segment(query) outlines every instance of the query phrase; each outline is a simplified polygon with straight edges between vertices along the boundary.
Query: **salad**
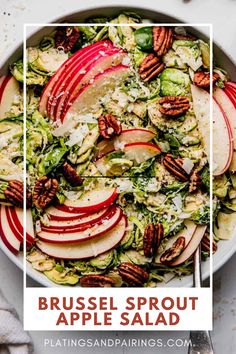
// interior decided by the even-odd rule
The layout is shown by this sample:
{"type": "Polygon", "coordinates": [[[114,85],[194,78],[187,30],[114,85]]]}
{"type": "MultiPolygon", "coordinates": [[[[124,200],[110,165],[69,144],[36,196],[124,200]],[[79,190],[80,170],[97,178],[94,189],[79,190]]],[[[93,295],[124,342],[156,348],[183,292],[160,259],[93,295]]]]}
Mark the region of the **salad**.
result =
{"type": "Polygon", "coordinates": [[[26,96],[26,153],[27,185],[25,199],[23,184],[23,59],[10,64],[10,74],[0,79],[0,204],[0,232],[2,240],[12,252],[17,253],[22,249],[23,235],[23,201],[26,200],[27,226],[26,233],[27,259],[31,266],[57,284],[73,285],[78,283],[84,287],[138,286],[155,287],[159,283],[165,284],[175,277],[192,274],[193,255],[200,243],[203,261],[210,255],[210,174],[209,170],[210,152],[210,85],[214,87],[213,114],[214,143],[213,172],[213,208],[214,236],[212,248],[216,253],[218,240],[231,238],[235,221],[236,203],[236,156],[234,150],[236,131],[235,109],[236,85],[230,82],[226,72],[214,64],[214,70],[210,76],[210,49],[208,43],[191,35],[184,27],[155,26],[131,13],[122,13],[115,19],[102,18],[92,19],[87,26],[60,26],[41,39],[37,46],[27,48],[26,96]]]}

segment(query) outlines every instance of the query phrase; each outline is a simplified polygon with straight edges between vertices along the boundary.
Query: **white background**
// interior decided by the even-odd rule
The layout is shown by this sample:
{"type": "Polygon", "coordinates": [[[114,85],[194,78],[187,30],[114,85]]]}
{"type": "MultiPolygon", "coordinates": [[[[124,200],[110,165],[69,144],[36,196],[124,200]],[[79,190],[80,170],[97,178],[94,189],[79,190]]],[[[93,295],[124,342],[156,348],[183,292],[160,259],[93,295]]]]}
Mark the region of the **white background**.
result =
{"type": "MultiPolygon", "coordinates": [[[[77,11],[81,8],[97,7],[96,5],[108,5],[117,4],[146,6],[169,14],[178,17],[184,21],[201,23],[213,23],[214,37],[235,59],[236,55],[236,33],[235,22],[236,0],[194,0],[190,1],[174,0],[126,0],[122,1],[76,0],[1,0],[0,7],[0,19],[1,25],[0,38],[1,44],[0,55],[6,55],[6,48],[23,38],[22,23],[27,22],[46,22],[70,12],[77,11]]],[[[212,335],[216,354],[232,354],[236,352],[236,283],[235,279],[236,257],[234,257],[219,271],[215,274],[214,281],[215,285],[214,296],[214,331],[212,335]]],[[[69,353],[91,353],[92,348],[79,348],[75,349],[54,347],[43,348],[44,338],[53,339],[53,344],[57,338],[115,338],[126,338],[131,337],[136,339],[147,338],[161,338],[165,341],[169,338],[188,338],[188,332],[173,332],[153,333],[147,332],[137,333],[118,332],[102,333],[60,332],[32,332],[36,354],[42,354],[55,353],[60,354],[69,353]]],[[[21,316],[22,312],[22,272],[13,265],[0,250],[0,287],[9,301],[14,305],[21,316]]],[[[144,352],[151,353],[165,354],[169,353],[186,354],[188,349],[175,347],[169,348],[111,348],[93,349],[96,354],[105,353],[135,353],[140,354],[144,352]]],[[[38,285],[31,281],[31,286],[38,285]]]]}

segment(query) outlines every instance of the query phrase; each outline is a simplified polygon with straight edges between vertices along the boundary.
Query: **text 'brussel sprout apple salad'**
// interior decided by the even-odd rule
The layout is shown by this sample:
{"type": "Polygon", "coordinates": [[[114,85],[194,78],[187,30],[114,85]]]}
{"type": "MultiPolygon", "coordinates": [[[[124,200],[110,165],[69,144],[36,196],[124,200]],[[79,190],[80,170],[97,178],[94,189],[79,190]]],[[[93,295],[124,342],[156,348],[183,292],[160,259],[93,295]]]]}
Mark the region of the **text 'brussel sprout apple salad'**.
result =
{"type": "MultiPolygon", "coordinates": [[[[136,14],[122,13],[115,19],[101,18],[90,20],[91,25],[48,27],[48,34],[36,46],[27,48],[26,96],[26,151],[27,185],[26,201],[27,225],[26,233],[27,259],[31,266],[57,284],[73,285],[78,283],[84,287],[156,286],[160,283],[164,285],[173,278],[191,274],[194,253],[200,243],[204,261],[210,255],[210,174],[209,170],[210,152],[210,85],[213,84],[213,138],[214,142],[213,173],[213,204],[214,238],[212,248],[216,253],[218,241],[232,236],[235,221],[236,201],[236,157],[234,149],[236,140],[236,83],[230,82],[225,71],[214,64],[214,70],[210,76],[210,51],[208,43],[191,35],[185,27],[171,27],[144,23],[136,14]]],[[[23,236],[23,203],[24,199],[23,176],[23,60],[10,64],[10,74],[0,78],[0,200],[1,204],[0,231],[3,243],[16,255],[22,250],[23,236]]]]}

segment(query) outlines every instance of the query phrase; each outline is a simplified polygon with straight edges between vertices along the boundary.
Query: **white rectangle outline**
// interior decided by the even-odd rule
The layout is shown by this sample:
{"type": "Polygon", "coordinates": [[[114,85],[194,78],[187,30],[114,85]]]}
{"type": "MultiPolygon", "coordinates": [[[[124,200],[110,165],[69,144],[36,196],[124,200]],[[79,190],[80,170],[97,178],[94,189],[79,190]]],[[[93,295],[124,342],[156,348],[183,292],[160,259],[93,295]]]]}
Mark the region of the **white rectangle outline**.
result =
{"type": "MultiPolygon", "coordinates": [[[[212,252],[213,230],[213,179],[212,181],[213,175],[213,99],[212,95],[213,91],[212,79],[213,71],[213,27],[212,23],[161,23],[161,26],[204,27],[209,27],[210,53],[210,79],[211,83],[210,88],[210,159],[209,163],[210,167],[210,242],[210,259],[209,263],[210,273],[209,277],[211,294],[213,300],[213,261],[212,252]]],[[[27,174],[26,165],[26,98],[26,55],[27,27],[54,27],[75,26],[81,25],[86,26],[90,26],[94,25],[99,26],[106,26],[110,27],[115,26],[130,26],[130,24],[111,24],[107,23],[103,24],[91,23],[88,24],[80,23],[24,23],[23,28],[23,68],[24,72],[23,91],[24,120],[23,125],[24,129],[23,140],[23,147],[24,155],[23,157],[24,195],[26,195],[26,178],[27,174]]],[[[24,198],[23,208],[23,235],[24,239],[23,246],[23,250],[24,254],[23,259],[23,310],[25,316],[25,291],[27,291],[26,281],[27,283],[26,261],[26,226],[27,222],[26,213],[26,198],[24,198]]],[[[145,26],[157,26],[159,23],[149,23],[145,26]]],[[[144,24],[135,24],[136,27],[143,27],[144,24]]],[[[199,287],[196,291],[200,291],[199,287]]],[[[33,36],[33,33],[29,34],[33,36]]],[[[24,321],[24,316],[23,317],[23,323],[24,321]]]]}

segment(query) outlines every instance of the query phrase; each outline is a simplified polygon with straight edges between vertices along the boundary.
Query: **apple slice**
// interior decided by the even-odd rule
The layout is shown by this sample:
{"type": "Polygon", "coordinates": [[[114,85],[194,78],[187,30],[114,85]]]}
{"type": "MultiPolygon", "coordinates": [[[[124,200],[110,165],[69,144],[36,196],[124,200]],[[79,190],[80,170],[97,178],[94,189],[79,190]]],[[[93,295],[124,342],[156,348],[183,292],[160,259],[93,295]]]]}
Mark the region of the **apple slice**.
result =
{"type": "MultiPolygon", "coordinates": [[[[31,210],[27,208],[26,213],[26,241],[29,245],[30,244],[34,243],[35,239],[35,235],[33,222],[31,210]]],[[[11,208],[10,211],[12,218],[17,228],[22,236],[22,240],[23,238],[23,233],[24,235],[23,228],[23,218],[24,214],[23,213],[23,209],[14,207],[16,208],[11,208]]]]}
{"type": "Polygon", "coordinates": [[[61,207],[61,210],[69,212],[86,212],[90,213],[95,212],[110,205],[114,202],[118,195],[118,194],[115,188],[108,188],[103,190],[99,189],[97,190],[95,189],[91,191],[86,192],[80,199],[74,201],[72,200],[67,199],[61,207]]]}
{"type": "Polygon", "coordinates": [[[50,220],[48,226],[42,226],[42,230],[45,230],[49,228],[52,229],[63,230],[61,231],[66,230],[91,226],[97,223],[104,218],[109,214],[110,214],[110,209],[112,208],[104,208],[97,212],[92,214],[84,214],[84,216],[77,217],[76,219],[70,220],[64,220],[56,221],[50,220]]]}
{"type": "Polygon", "coordinates": [[[111,42],[98,42],[95,46],[95,44],[90,45],[80,50],[82,53],[78,56],[74,57],[74,60],[67,66],[62,74],[55,84],[52,90],[49,98],[47,102],[47,112],[49,116],[53,119],[55,119],[58,106],[60,106],[60,112],[61,110],[61,101],[65,102],[63,98],[68,96],[70,92],[70,88],[77,79],[78,76],[82,77],[86,74],[88,66],[92,63],[94,64],[98,60],[105,56],[115,48],[111,42]]]}
{"type": "Polygon", "coordinates": [[[157,264],[161,264],[160,258],[163,253],[168,249],[172,247],[175,241],[180,237],[185,237],[185,247],[187,247],[191,240],[197,227],[197,225],[193,222],[190,220],[186,220],[184,224],[186,224],[185,225],[184,229],[180,230],[176,235],[172,237],[166,242],[165,247],[164,249],[158,249],[158,252],[156,257],[155,258],[155,263],[157,264]]]}
{"type": "Polygon", "coordinates": [[[50,220],[61,221],[66,221],[75,220],[86,216],[90,214],[86,213],[76,213],[68,212],[61,210],[60,204],[56,206],[50,206],[46,211],[48,216],[50,220]]]}
{"type": "Polygon", "coordinates": [[[230,89],[232,88],[225,88],[224,91],[227,95],[231,101],[234,106],[235,109],[236,107],[236,92],[232,90],[230,89]]]}
{"type": "Polygon", "coordinates": [[[8,112],[9,111],[16,96],[20,94],[19,88],[19,84],[17,80],[12,76],[5,76],[0,87],[0,118],[4,118],[7,111],[8,112]]]}
{"type": "Polygon", "coordinates": [[[136,162],[138,164],[139,164],[148,160],[160,154],[161,153],[161,149],[157,146],[151,143],[139,142],[138,143],[134,143],[126,144],[124,148],[125,156],[129,159],[136,162]]]}
{"type": "Polygon", "coordinates": [[[103,51],[99,51],[96,56],[92,55],[90,57],[87,64],[82,67],[79,71],[75,69],[75,74],[73,78],[67,84],[65,94],[61,95],[56,108],[54,116],[55,116],[56,120],[63,120],[66,113],[77,97],[82,87],[91,81],[99,74],[113,66],[119,65],[127,54],[118,48],[115,47],[111,50],[103,51]]]}
{"type": "MultiPolygon", "coordinates": [[[[228,169],[232,159],[233,153],[233,144],[232,131],[228,120],[221,108],[213,98],[212,102],[213,108],[213,163],[214,175],[221,175],[228,169]]],[[[209,162],[210,160],[210,96],[208,92],[194,85],[191,85],[191,88],[193,100],[193,106],[194,112],[198,121],[198,126],[203,139],[203,143],[209,162]]]]}
{"type": "Polygon", "coordinates": [[[80,91],[78,95],[72,103],[71,101],[71,106],[66,113],[63,122],[63,127],[68,125],[70,130],[72,128],[71,121],[74,121],[74,124],[77,124],[78,111],[80,115],[82,115],[93,112],[96,112],[99,106],[99,99],[103,96],[113,91],[118,84],[128,75],[129,71],[129,67],[122,65],[117,65],[106,70],[98,75],[94,78],[92,83],[85,85],[80,91]]]}
{"type": "Polygon", "coordinates": [[[0,207],[0,235],[2,240],[5,245],[12,253],[17,254],[18,254],[20,249],[21,243],[18,238],[17,238],[9,225],[6,214],[6,212],[5,208],[2,204],[0,207]]]}
{"type": "Polygon", "coordinates": [[[24,239],[23,236],[23,232],[20,231],[17,224],[16,224],[11,212],[12,209],[14,209],[14,207],[10,207],[6,206],[5,208],[5,212],[7,220],[8,223],[10,228],[14,234],[15,236],[19,241],[19,242],[23,243],[24,239]]]}
{"type": "Polygon", "coordinates": [[[177,266],[183,263],[187,260],[193,255],[200,243],[204,235],[207,228],[207,226],[203,225],[199,225],[196,229],[193,235],[193,236],[187,246],[177,259],[170,263],[171,266],[177,266]]]}
{"type": "Polygon", "coordinates": [[[101,220],[97,224],[90,226],[85,227],[87,228],[60,229],[54,229],[48,228],[47,231],[40,231],[37,236],[42,240],[46,242],[55,243],[62,243],[81,242],[86,240],[95,238],[100,236],[112,229],[119,223],[123,214],[122,210],[118,207],[114,207],[112,211],[108,216],[101,220]]]}
{"type": "Polygon", "coordinates": [[[55,258],[64,259],[84,259],[96,256],[116,247],[125,235],[126,228],[127,224],[127,220],[125,216],[123,216],[118,224],[112,229],[99,237],[94,238],[91,240],[84,241],[77,243],[60,244],[56,244],[45,242],[39,240],[37,243],[37,247],[44,253],[55,258]]]}
{"type": "Polygon", "coordinates": [[[95,157],[95,159],[96,159],[100,158],[106,154],[115,150],[119,150],[119,146],[123,146],[126,144],[137,142],[148,142],[152,140],[155,136],[156,134],[152,131],[147,129],[139,128],[134,128],[130,129],[126,129],[122,131],[121,135],[116,137],[113,139],[109,140],[105,140],[105,139],[98,143],[97,146],[98,151],[95,157]]]}
{"type": "Polygon", "coordinates": [[[214,91],[214,97],[224,114],[228,119],[232,132],[234,149],[233,156],[231,163],[229,167],[230,171],[235,172],[236,172],[236,111],[234,106],[230,99],[225,92],[225,91],[219,88],[215,88],[214,91]]]}
{"type": "Polygon", "coordinates": [[[225,82],[225,87],[228,88],[229,88],[235,91],[236,93],[236,83],[234,82],[225,82]]]}
{"type": "MultiPolygon", "coordinates": [[[[40,113],[44,116],[48,115],[47,114],[47,106],[48,100],[52,93],[52,91],[55,86],[56,85],[60,85],[62,82],[65,72],[69,71],[72,63],[76,61],[78,59],[82,61],[84,56],[87,55],[88,49],[88,47],[84,47],[68,58],[53,75],[45,87],[40,98],[39,109],[40,113]]],[[[89,49],[97,50],[95,49],[98,48],[98,50],[102,49],[101,46],[107,46],[111,45],[111,42],[106,40],[106,41],[99,42],[89,46],[89,49]]]]}

